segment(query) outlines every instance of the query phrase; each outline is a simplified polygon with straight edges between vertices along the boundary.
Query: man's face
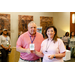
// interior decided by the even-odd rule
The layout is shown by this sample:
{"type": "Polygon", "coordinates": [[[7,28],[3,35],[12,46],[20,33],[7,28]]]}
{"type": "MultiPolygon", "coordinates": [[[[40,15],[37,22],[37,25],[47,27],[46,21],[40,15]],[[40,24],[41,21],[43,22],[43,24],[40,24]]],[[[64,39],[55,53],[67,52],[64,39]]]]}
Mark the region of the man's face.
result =
{"type": "Polygon", "coordinates": [[[31,23],[28,28],[28,30],[31,35],[35,35],[37,28],[35,23],[31,23]]]}

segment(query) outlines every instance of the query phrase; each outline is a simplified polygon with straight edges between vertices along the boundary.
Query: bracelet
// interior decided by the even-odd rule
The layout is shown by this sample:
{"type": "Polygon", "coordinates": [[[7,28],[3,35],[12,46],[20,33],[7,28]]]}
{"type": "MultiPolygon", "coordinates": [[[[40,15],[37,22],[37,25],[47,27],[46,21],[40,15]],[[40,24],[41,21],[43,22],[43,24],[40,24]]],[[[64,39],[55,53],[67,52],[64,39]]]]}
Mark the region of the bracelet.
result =
{"type": "Polygon", "coordinates": [[[54,58],[56,58],[55,55],[54,53],[54,58]]]}

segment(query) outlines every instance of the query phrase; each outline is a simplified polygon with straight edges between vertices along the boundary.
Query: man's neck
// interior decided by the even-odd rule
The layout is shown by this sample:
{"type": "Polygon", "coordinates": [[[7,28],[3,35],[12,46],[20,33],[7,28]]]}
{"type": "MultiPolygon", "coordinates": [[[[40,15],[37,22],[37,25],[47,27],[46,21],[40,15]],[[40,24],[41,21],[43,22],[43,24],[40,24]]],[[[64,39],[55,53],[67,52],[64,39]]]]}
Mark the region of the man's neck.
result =
{"type": "Polygon", "coordinates": [[[35,34],[31,34],[31,36],[35,36],[35,34]]]}
{"type": "Polygon", "coordinates": [[[31,36],[35,36],[36,34],[37,33],[33,34],[30,33],[31,36]]]}

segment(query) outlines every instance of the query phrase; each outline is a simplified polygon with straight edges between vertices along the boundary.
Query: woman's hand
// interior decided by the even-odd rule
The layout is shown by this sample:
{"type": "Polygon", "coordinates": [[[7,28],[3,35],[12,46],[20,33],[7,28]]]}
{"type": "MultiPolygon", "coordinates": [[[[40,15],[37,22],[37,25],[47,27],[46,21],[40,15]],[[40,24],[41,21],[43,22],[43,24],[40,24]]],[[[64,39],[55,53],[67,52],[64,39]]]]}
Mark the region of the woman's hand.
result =
{"type": "Polygon", "coordinates": [[[53,59],[54,57],[54,55],[49,55],[48,57],[49,59],[53,59]]]}
{"type": "Polygon", "coordinates": [[[7,46],[7,51],[11,46],[10,44],[8,48],[7,46]]]}
{"type": "Polygon", "coordinates": [[[35,50],[34,49],[33,53],[40,57],[43,57],[44,55],[41,51],[39,52],[35,50]]]}
{"type": "Polygon", "coordinates": [[[53,59],[54,57],[58,59],[60,59],[64,57],[65,57],[65,52],[62,53],[51,55],[48,56],[49,59],[53,59]]]}
{"type": "Polygon", "coordinates": [[[36,54],[38,52],[36,50],[32,50],[32,53],[36,54]]]}

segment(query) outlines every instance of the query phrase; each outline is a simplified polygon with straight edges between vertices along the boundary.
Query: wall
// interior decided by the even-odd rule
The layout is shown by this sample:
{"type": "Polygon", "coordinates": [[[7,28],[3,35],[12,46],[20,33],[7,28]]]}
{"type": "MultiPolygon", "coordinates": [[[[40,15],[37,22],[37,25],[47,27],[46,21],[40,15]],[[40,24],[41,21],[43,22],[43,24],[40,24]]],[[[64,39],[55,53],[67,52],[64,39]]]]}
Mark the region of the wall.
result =
{"type": "Polygon", "coordinates": [[[16,42],[18,37],[18,15],[29,15],[33,16],[33,19],[37,25],[38,26],[40,26],[40,16],[46,16],[53,17],[53,25],[57,28],[58,32],[58,36],[61,37],[65,34],[66,31],[70,31],[70,12],[0,12],[6,14],[10,14],[11,20],[11,24],[10,22],[11,26],[11,29],[10,27],[11,31],[11,43],[12,47],[15,47],[16,46],[16,42]]]}
{"type": "Polygon", "coordinates": [[[58,36],[61,37],[65,34],[65,32],[69,31],[70,33],[70,12],[53,12],[53,23],[55,27],[56,27],[58,32],[58,36]]]}
{"type": "Polygon", "coordinates": [[[53,17],[53,13],[51,12],[1,12],[3,15],[3,13],[6,14],[10,14],[11,20],[11,24],[10,22],[11,26],[11,29],[10,27],[11,31],[11,43],[12,47],[15,47],[16,46],[16,42],[18,37],[18,15],[29,15],[33,16],[33,19],[37,25],[38,26],[40,26],[40,16],[46,16],[53,17]]]}

